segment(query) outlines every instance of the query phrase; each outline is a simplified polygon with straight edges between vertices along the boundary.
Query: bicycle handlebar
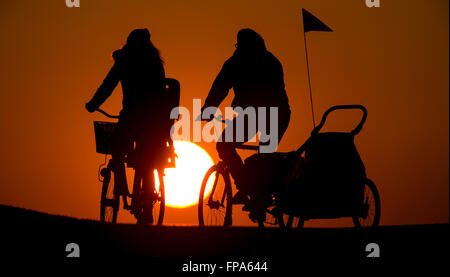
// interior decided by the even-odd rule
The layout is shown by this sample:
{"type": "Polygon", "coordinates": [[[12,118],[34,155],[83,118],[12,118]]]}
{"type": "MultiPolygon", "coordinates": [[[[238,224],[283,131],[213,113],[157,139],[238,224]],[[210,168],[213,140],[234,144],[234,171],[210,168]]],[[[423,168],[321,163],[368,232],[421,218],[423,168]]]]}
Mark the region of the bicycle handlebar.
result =
{"type": "Polygon", "coordinates": [[[360,105],[335,105],[337,106],[333,106],[326,111],[323,116],[321,121],[318,126],[315,127],[311,133],[311,135],[314,135],[318,133],[325,123],[327,116],[332,112],[336,110],[357,109],[361,110],[364,113],[360,122],[350,133],[350,134],[354,135],[358,134],[361,130],[366,120],[367,116],[367,110],[364,106],[360,105]]]}
{"type": "MultiPolygon", "coordinates": [[[[239,144],[234,147],[238,149],[248,150],[259,151],[259,146],[257,145],[239,144]]],[[[233,124],[233,121],[229,119],[222,119],[222,117],[220,114],[217,118],[215,115],[213,119],[222,123],[226,125],[230,125],[233,124]]]]}
{"type": "Polygon", "coordinates": [[[106,112],[99,108],[95,110],[101,113],[107,117],[110,118],[117,119],[121,116],[117,115],[112,115],[106,112]]]}

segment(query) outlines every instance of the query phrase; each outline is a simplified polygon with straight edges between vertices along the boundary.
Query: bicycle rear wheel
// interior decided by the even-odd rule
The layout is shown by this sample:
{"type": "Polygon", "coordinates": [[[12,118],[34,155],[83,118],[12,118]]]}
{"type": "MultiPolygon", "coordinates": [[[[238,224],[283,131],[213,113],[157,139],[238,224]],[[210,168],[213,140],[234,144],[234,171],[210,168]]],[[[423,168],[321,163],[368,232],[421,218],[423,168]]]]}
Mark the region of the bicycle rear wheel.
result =
{"type": "Polygon", "coordinates": [[[363,208],[362,215],[357,217],[353,217],[353,220],[355,227],[366,227],[377,226],[379,225],[381,210],[380,197],[377,189],[374,183],[370,179],[366,178],[365,180],[364,189],[363,208]]]}
{"type": "Polygon", "coordinates": [[[219,164],[218,164],[211,167],[207,172],[203,180],[200,191],[198,206],[198,217],[200,226],[232,226],[232,191],[230,177],[229,173],[219,164]],[[210,193],[209,191],[209,187],[211,187],[210,193]]]}
{"type": "Polygon", "coordinates": [[[114,183],[111,179],[111,174],[112,170],[109,166],[103,169],[101,174],[104,177],[102,187],[100,206],[100,221],[102,222],[117,223],[117,218],[119,207],[120,201],[120,197],[116,194],[115,189],[114,183]]]}
{"type": "Polygon", "coordinates": [[[163,176],[164,178],[164,171],[162,170],[158,170],[157,173],[159,183],[159,187],[155,187],[155,190],[152,203],[153,203],[153,222],[157,224],[157,225],[161,225],[163,223],[165,208],[165,190],[163,176]]]}
{"type": "Polygon", "coordinates": [[[163,177],[164,172],[160,170],[156,170],[147,175],[146,178],[150,178],[150,180],[144,180],[139,171],[135,171],[135,179],[133,189],[132,212],[137,220],[137,224],[153,224],[162,225],[165,211],[165,189],[163,177]],[[152,186],[152,192],[148,191],[152,186]]]}

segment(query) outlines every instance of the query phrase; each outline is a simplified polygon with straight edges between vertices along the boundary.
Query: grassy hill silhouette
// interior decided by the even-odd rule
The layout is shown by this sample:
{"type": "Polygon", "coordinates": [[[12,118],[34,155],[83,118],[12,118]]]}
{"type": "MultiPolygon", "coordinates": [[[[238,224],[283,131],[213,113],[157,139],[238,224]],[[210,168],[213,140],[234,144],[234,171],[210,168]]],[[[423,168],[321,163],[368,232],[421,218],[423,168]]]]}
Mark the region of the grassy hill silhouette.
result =
{"type": "Polygon", "coordinates": [[[315,260],[313,261],[341,260],[347,262],[367,263],[406,260],[436,260],[447,258],[448,254],[440,254],[439,249],[446,251],[448,247],[448,224],[404,226],[383,226],[375,228],[331,228],[323,229],[307,228],[301,231],[283,231],[276,228],[259,229],[255,227],[233,227],[153,226],[126,224],[107,224],[95,221],[52,215],[24,209],[0,205],[0,216],[2,223],[0,234],[3,254],[10,259],[43,259],[50,261],[67,259],[66,244],[74,242],[80,246],[80,261],[94,261],[100,258],[111,258],[144,257],[159,263],[163,261],[178,264],[173,270],[180,270],[182,262],[192,259],[203,260],[218,259],[224,261],[240,259],[244,260],[259,261],[265,260],[270,262],[272,268],[284,268],[289,265],[294,265],[300,261],[315,260]],[[380,245],[380,258],[367,258],[366,245],[373,242],[380,245]]]}

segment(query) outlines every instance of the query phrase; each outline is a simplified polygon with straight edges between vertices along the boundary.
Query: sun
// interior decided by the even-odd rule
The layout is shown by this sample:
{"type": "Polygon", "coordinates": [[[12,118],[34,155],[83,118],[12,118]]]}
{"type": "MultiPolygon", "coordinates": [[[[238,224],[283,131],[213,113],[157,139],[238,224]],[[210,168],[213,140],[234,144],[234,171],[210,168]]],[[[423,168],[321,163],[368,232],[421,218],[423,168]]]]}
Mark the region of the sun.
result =
{"type": "MultiPolygon", "coordinates": [[[[188,141],[175,140],[174,145],[175,151],[177,155],[175,168],[169,168],[165,169],[164,183],[165,187],[165,202],[166,206],[178,208],[185,208],[197,204],[199,197],[200,189],[203,178],[207,171],[214,163],[212,159],[206,151],[196,144],[188,141]]],[[[208,184],[206,190],[208,195],[213,184],[208,184]]],[[[156,187],[159,186],[158,178],[156,178],[156,187]]]]}

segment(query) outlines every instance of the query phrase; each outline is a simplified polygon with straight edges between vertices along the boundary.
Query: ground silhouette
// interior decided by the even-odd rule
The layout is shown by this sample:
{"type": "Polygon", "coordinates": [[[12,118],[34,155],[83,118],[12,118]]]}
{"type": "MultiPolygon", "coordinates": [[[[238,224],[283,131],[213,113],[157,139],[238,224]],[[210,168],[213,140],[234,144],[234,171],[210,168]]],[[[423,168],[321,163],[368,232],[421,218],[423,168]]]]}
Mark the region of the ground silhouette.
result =
{"type": "Polygon", "coordinates": [[[0,218],[2,219],[1,240],[3,260],[24,260],[67,261],[66,244],[77,243],[80,248],[80,262],[95,262],[101,259],[143,258],[148,264],[159,265],[168,264],[167,271],[180,272],[184,263],[191,261],[225,263],[229,261],[268,261],[270,271],[286,270],[299,271],[309,262],[325,262],[364,263],[368,264],[405,261],[409,263],[416,260],[423,262],[427,260],[440,261],[449,257],[445,252],[449,245],[448,234],[449,224],[418,225],[412,226],[385,226],[359,229],[353,228],[306,228],[300,232],[296,231],[282,231],[276,228],[259,229],[255,227],[229,227],[159,226],[124,224],[107,224],[92,220],[86,220],[47,214],[8,206],[0,205],[0,218]],[[366,258],[365,245],[375,242],[380,245],[380,258],[366,258]]]}

